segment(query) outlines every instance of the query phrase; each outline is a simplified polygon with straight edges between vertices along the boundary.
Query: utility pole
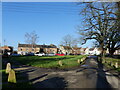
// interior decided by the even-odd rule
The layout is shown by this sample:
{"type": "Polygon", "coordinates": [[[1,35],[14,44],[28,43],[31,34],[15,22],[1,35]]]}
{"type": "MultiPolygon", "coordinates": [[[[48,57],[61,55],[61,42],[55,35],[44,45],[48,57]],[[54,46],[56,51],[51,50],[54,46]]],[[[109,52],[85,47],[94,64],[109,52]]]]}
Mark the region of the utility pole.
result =
{"type": "Polygon", "coordinates": [[[5,52],[5,48],[4,50],[5,44],[5,40],[4,38],[4,42],[3,51],[3,55],[5,52]]]}

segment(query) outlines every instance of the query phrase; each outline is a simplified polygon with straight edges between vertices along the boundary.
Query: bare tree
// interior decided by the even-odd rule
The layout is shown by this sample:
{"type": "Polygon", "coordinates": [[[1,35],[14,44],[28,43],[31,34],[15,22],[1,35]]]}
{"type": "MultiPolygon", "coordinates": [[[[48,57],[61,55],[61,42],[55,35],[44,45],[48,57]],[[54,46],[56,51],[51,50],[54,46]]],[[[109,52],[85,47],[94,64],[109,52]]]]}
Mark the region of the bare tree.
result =
{"type": "MultiPolygon", "coordinates": [[[[26,43],[31,45],[31,48],[33,48],[36,44],[38,42],[38,38],[39,38],[37,34],[36,35],[35,31],[34,31],[30,33],[26,33],[25,36],[25,41],[26,43]]],[[[34,52],[35,52],[35,51],[34,50],[34,52]]]]}
{"type": "MultiPolygon", "coordinates": [[[[105,50],[108,46],[108,43],[115,40],[116,38],[116,41],[113,46],[116,46],[117,44],[120,40],[120,35],[118,34],[119,32],[119,30],[117,29],[119,25],[118,24],[118,20],[111,20],[109,20],[114,18],[116,19],[117,17],[117,15],[113,15],[113,13],[116,14],[116,12],[119,10],[115,7],[116,3],[112,3],[108,2],[107,3],[103,2],[99,3],[95,2],[93,3],[86,3],[85,7],[82,10],[81,14],[82,14],[84,18],[83,17],[84,23],[84,28],[80,29],[79,28],[79,33],[84,42],[83,43],[83,44],[86,43],[87,40],[94,39],[98,42],[100,47],[102,51],[101,55],[103,56],[105,50]],[[116,35],[111,39],[109,38],[112,37],[112,35],[116,35]]],[[[111,43],[110,44],[111,46],[111,43]]]]}
{"type": "Polygon", "coordinates": [[[67,46],[72,47],[77,46],[78,42],[79,41],[72,36],[68,34],[69,35],[64,36],[62,42],[61,40],[61,44],[64,46],[67,46]]]}
{"type": "Polygon", "coordinates": [[[38,41],[38,37],[39,38],[37,34],[36,35],[35,31],[34,31],[30,33],[26,33],[25,36],[25,41],[26,43],[35,45],[38,41]]]}

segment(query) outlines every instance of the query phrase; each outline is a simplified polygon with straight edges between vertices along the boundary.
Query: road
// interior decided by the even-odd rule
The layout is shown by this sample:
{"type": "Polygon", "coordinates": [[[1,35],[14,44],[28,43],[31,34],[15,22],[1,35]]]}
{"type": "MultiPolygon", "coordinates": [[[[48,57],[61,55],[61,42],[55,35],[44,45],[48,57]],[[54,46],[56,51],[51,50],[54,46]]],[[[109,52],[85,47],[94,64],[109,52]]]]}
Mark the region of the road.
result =
{"type": "Polygon", "coordinates": [[[119,83],[119,78],[114,75],[104,68],[102,64],[101,64],[97,61],[97,57],[95,56],[90,56],[85,60],[85,64],[83,65],[79,68],[75,70],[61,71],[48,69],[44,69],[35,67],[27,66],[26,67],[24,66],[19,68],[15,68],[16,72],[17,71],[23,72],[26,77],[28,78],[25,78],[31,82],[32,82],[34,88],[66,88],[94,88],[96,89],[101,88],[105,88],[111,90],[114,88],[118,89],[119,83]]]}

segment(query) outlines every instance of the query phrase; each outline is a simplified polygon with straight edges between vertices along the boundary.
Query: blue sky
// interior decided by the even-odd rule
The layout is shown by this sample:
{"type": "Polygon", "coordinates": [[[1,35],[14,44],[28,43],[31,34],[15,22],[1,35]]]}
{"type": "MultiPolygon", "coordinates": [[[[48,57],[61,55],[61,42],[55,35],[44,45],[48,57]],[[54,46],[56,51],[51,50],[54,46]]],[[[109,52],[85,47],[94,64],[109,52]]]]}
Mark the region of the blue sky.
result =
{"type": "MultiPolygon", "coordinates": [[[[37,3],[33,2],[29,3],[29,2],[24,3],[22,2],[18,2],[16,3],[2,3],[2,10],[3,8],[2,15],[2,45],[4,45],[4,42],[3,42],[5,39],[5,44],[12,46],[14,46],[15,49],[17,49],[18,42],[21,43],[25,43],[25,39],[24,36],[26,32],[31,33],[29,32],[35,31],[39,37],[39,42],[36,44],[52,44],[59,45],[62,40],[63,37],[68,34],[72,35],[77,38],[79,35],[76,33],[77,31],[75,27],[77,27],[77,25],[81,25],[81,16],[79,15],[79,11],[81,7],[79,7],[74,3],[66,2],[68,3],[62,2],[55,3],[53,2],[47,2],[45,3],[41,2],[37,3]]],[[[89,42],[84,45],[84,47],[91,47],[92,44],[90,40],[89,42]]]]}

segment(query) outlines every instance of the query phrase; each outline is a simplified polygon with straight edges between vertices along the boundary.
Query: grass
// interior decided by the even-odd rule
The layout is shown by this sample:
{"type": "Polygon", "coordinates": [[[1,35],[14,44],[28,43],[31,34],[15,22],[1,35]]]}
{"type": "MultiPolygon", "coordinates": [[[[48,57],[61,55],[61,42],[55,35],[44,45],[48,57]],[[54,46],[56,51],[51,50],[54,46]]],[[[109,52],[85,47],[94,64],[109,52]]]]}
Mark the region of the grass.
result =
{"type": "Polygon", "coordinates": [[[119,72],[120,72],[120,59],[117,59],[108,57],[104,57],[103,60],[104,63],[103,64],[107,67],[115,70],[119,72]],[[114,68],[116,67],[114,65],[112,66],[111,67],[110,62],[114,64],[115,64],[117,61],[118,63],[118,68],[114,68]],[[105,61],[106,61],[106,62],[105,63],[105,61]]]}
{"type": "Polygon", "coordinates": [[[83,55],[69,55],[67,56],[46,56],[42,57],[36,56],[28,56],[16,57],[12,57],[11,56],[10,61],[17,61],[23,64],[28,65],[29,65],[37,67],[47,68],[68,68],[80,65],[80,64],[77,63],[77,60],[87,56],[83,55]],[[59,66],[58,61],[61,60],[63,64],[63,66],[61,67],[59,66]]]}
{"type": "Polygon", "coordinates": [[[5,73],[5,69],[2,69],[1,71],[0,69],[0,73],[5,73]]]}
{"type": "Polygon", "coordinates": [[[24,81],[25,80],[27,79],[27,76],[20,75],[23,74],[18,72],[14,73],[16,74],[16,77],[17,83],[9,83],[8,80],[8,74],[5,73],[5,69],[2,70],[0,70],[0,74],[2,71],[2,87],[3,89],[8,88],[33,88],[32,83],[28,81],[24,81]],[[20,82],[22,79],[24,82],[20,82]]]}
{"type": "MultiPolygon", "coordinates": [[[[29,65],[37,67],[48,68],[61,68],[61,69],[65,68],[69,68],[81,65],[77,63],[77,60],[87,56],[83,55],[79,55],[73,56],[75,55],[70,55],[68,56],[46,56],[42,57],[36,56],[29,56],[13,57],[9,57],[9,61],[11,64],[17,61],[18,62],[23,63],[21,64],[29,65]],[[58,61],[61,60],[63,64],[63,66],[59,66],[58,61]]],[[[2,85],[3,89],[6,88],[33,88],[32,83],[28,81],[27,82],[28,78],[27,74],[23,73],[25,72],[16,72],[16,78],[17,82],[16,84],[10,83],[7,82],[8,76],[9,75],[5,73],[5,67],[6,67],[3,63],[2,67],[3,65],[3,69],[1,71],[0,69],[0,74],[2,71],[2,80],[3,84],[2,85]]]]}

